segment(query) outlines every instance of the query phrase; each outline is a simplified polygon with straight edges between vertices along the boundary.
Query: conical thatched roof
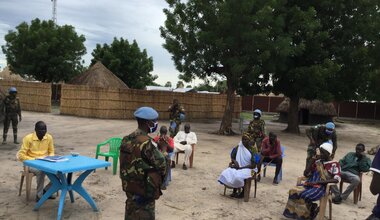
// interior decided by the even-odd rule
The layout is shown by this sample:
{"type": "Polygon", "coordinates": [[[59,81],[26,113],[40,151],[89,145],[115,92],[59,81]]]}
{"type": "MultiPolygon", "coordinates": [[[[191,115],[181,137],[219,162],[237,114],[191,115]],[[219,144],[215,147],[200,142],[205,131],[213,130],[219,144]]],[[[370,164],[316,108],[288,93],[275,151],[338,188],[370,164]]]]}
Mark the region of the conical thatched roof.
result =
{"type": "Polygon", "coordinates": [[[109,88],[117,88],[124,89],[129,87],[108,69],[99,61],[97,61],[94,65],[89,68],[88,70],[74,78],[73,80],[69,82],[69,84],[86,85],[94,87],[109,88]]]}
{"type": "MultiPolygon", "coordinates": [[[[299,105],[299,109],[308,109],[310,114],[316,115],[331,116],[336,116],[337,114],[334,106],[332,102],[328,103],[323,102],[320,100],[312,100],[312,101],[304,99],[300,99],[299,105]]],[[[289,98],[287,98],[275,109],[279,112],[288,112],[289,106],[289,98]]]]}
{"type": "Polygon", "coordinates": [[[11,80],[20,81],[24,79],[19,75],[10,71],[8,66],[4,68],[3,71],[0,72],[0,76],[2,79],[11,80]]]}

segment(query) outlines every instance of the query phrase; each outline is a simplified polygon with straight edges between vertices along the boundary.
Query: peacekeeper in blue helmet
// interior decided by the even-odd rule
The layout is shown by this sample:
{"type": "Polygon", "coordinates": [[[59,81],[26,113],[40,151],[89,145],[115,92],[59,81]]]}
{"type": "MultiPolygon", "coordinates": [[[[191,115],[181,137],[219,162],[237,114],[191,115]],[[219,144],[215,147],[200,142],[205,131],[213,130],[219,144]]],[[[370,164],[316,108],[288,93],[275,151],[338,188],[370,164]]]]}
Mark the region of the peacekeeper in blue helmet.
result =
{"type": "Polygon", "coordinates": [[[155,132],[158,126],[157,120],[159,115],[156,110],[150,107],[140,107],[133,113],[138,123],[138,128],[133,132],[123,138],[120,148],[120,177],[122,181],[122,187],[125,192],[127,197],[125,209],[125,219],[155,219],[155,201],[162,195],[161,188],[167,168],[167,166],[164,155],[159,151],[156,145],[147,134],[155,132]]]}
{"type": "Polygon", "coordinates": [[[17,97],[17,89],[14,87],[10,87],[9,90],[9,95],[6,96],[3,101],[3,108],[2,110],[5,114],[3,130],[3,140],[2,144],[6,144],[7,142],[7,135],[11,122],[12,124],[14,138],[14,142],[15,144],[19,144],[18,139],[17,141],[18,122],[22,120],[20,102],[18,98],[17,97]]]}
{"type": "Polygon", "coordinates": [[[333,146],[332,154],[330,155],[331,159],[333,159],[337,148],[337,137],[335,129],[335,125],[333,122],[329,122],[324,125],[318,125],[311,127],[308,129],[306,129],[306,134],[310,141],[307,151],[306,167],[311,161],[312,157],[316,155],[316,151],[318,147],[322,144],[326,142],[330,142],[333,146]]]}

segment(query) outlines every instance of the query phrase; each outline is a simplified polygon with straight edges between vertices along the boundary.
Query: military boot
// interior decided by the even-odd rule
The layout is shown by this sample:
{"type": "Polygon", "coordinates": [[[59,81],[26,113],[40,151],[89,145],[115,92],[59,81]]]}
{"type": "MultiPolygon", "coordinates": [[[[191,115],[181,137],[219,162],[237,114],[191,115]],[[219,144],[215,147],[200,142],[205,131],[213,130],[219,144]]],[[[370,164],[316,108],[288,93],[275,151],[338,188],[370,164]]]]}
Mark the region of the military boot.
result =
{"type": "Polygon", "coordinates": [[[19,144],[19,142],[17,140],[17,135],[14,135],[14,144],[19,144]]]}
{"type": "Polygon", "coordinates": [[[3,140],[2,144],[6,144],[7,142],[6,143],[7,135],[3,135],[3,140]]]}

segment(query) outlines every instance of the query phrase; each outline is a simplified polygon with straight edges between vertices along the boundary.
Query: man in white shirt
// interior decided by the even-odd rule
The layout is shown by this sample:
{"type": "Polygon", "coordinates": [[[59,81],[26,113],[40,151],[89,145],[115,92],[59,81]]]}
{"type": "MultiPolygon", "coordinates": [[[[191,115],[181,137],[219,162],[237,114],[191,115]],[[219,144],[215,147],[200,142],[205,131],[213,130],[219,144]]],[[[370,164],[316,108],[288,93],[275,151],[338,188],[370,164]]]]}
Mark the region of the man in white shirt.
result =
{"type": "Polygon", "coordinates": [[[190,164],[189,159],[192,153],[192,145],[197,143],[197,138],[195,133],[194,132],[190,132],[190,124],[186,123],[184,127],[184,131],[179,131],[175,137],[174,138],[174,153],[172,157],[172,161],[174,161],[174,156],[177,152],[182,151],[186,152],[185,153],[185,160],[183,164],[183,169],[187,171],[187,166],[191,165],[190,164]]]}

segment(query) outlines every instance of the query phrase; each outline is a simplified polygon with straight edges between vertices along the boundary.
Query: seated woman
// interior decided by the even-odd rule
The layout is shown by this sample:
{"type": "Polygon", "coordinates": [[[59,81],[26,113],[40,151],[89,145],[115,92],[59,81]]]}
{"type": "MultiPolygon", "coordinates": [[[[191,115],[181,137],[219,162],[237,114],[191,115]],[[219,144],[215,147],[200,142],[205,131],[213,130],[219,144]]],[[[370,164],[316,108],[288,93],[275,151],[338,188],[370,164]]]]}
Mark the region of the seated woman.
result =
{"type": "Polygon", "coordinates": [[[167,164],[167,170],[165,178],[163,184],[161,188],[162,190],[166,190],[167,186],[168,186],[170,181],[171,181],[171,158],[173,153],[174,143],[174,139],[167,135],[168,131],[167,127],[165,126],[161,126],[159,135],[155,136],[153,140],[157,145],[158,148],[162,153],[165,157],[167,164]]]}
{"type": "Polygon", "coordinates": [[[237,195],[237,190],[244,187],[244,180],[248,178],[252,177],[251,169],[255,168],[257,163],[255,157],[257,157],[257,148],[254,146],[250,146],[250,141],[251,137],[250,137],[249,133],[244,133],[241,142],[232,150],[231,155],[231,161],[229,164],[229,168],[225,169],[221,174],[218,180],[220,183],[232,188],[234,188],[233,192],[231,195],[232,197],[243,198],[244,196],[244,191],[237,195]]]}
{"type": "Polygon", "coordinates": [[[302,185],[290,190],[287,204],[285,210],[283,214],[285,217],[299,220],[314,219],[317,215],[319,211],[319,208],[317,204],[312,202],[319,200],[325,195],[326,187],[326,183],[338,183],[340,180],[340,168],[339,163],[334,161],[330,161],[330,156],[332,152],[333,146],[329,143],[324,143],[319,147],[320,151],[320,155],[319,153],[314,157],[312,162],[306,169],[304,173],[308,178],[306,182],[302,185]]]}

